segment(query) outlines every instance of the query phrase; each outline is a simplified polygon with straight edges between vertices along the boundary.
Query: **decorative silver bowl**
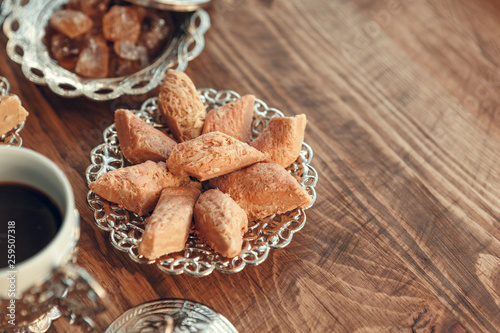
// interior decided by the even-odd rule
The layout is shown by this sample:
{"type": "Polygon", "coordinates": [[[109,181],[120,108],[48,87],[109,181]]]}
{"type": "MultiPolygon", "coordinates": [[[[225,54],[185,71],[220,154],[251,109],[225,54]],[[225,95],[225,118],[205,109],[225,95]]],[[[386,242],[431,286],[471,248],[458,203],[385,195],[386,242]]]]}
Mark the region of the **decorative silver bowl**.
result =
{"type": "Polygon", "coordinates": [[[11,13],[5,20],[3,27],[4,32],[9,39],[7,45],[7,54],[12,60],[21,65],[24,75],[31,81],[37,84],[46,85],[55,93],[64,97],[75,97],[83,95],[93,100],[109,100],[117,98],[123,95],[135,95],[147,93],[157,87],[161,82],[166,71],[171,68],[183,71],[187,68],[188,62],[197,57],[203,51],[205,44],[204,35],[211,26],[210,18],[206,10],[200,9],[190,15],[188,15],[176,30],[172,39],[162,54],[147,67],[133,74],[127,76],[98,79],[86,78],[65,69],[57,64],[50,56],[46,46],[43,42],[46,27],[50,18],[54,12],[69,0],[30,0],[27,4],[15,2],[10,7],[11,13]]]}
{"type": "MultiPolygon", "coordinates": [[[[247,265],[258,265],[266,259],[271,249],[283,248],[291,242],[294,233],[302,229],[306,222],[306,210],[298,209],[283,214],[271,216],[249,224],[249,230],[243,235],[243,252],[235,258],[226,258],[217,253],[197,237],[196,232],[192,232],[183,251],[163,256],[155,260],[149,260],[139,255],[137,247],[144,231],[144,218],[102,198],[89,190],[87,197],[88,206],[93,210],[95,225],[108,232],[111,244],[116,248],[127,253],[133,261],[146,264],[154,264],[161,270],[169,274],[186,274],[197,277],[209,275],[214,269],[226,273],[235,273],[240,271],[247,265]]],[[[111,170],[115,170],[128,164],[121,152],[114,123],[104,131],[104,143],[91,150],[91,164],[86,171],[87,184],[94,181],[101,175],[111,170]]],[[[300,157],[287,169],[297,180],[313,199],[309,209],[313,205],[316,199],[315,187],[318,180],[318,174],[310,164],[313,157],[313,151],[309,145],[303,142],[300,157]]],[[[265,128],[271,118],[283,116],[281,111],[268,107],[266,103],[259,99],[255,99],[254,118],[252,126],[252,134],[254,138],[265,128]]],[[[208,110],[228,103],[240,97],[238,93],[231,91],[216,91],[212,89],[199,89],[198,93],[208,110]]],[[[157,97],[145,101],[139,111],[134,111],[136,115],[155,127],[164,127],[158,120],[157,97]]]]}

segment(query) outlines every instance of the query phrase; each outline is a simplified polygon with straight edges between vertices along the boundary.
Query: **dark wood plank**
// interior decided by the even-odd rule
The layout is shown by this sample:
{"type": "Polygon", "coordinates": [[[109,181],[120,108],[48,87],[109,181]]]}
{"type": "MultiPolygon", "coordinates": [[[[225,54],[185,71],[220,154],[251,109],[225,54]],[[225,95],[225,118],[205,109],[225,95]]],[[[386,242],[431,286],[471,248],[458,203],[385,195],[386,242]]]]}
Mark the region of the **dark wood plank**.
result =
{"type": "MultiPolygon", "coordinates": [[[[95,226],[85,198],[88,191],[84,177],[91,149],[102,142],[102,130],[113,121],[113,112],[117,107],[137,108],[147,96],[125,97],[109,102],[93,102],[83,98],[65,99],[53,94],[48,88],[36,86],[24,78],[19,66],[8,59],[4,47],[0,48],[0,74],[7,77],[31,115],[22,134],[26,146],[49,156],[67,173],[73,187],[82,227],[78,264],[88,270],[108,291],[112,306],[96,320],[101,332],[122,312],[141,303],[160,298],[186,298],[206,304],[226,316],[242,332],[500,332],[500,302],[498,278],[500,263],[500,210],[500,119],[498,108],[498,39],[500,6],[492,0],[441,2],[395,0],[313,1],[244,1],[218,0],[209,10],[212,22],[204,52],[186,69],[198,87],[234,90],[242,94],[251,93],[290,116],[304,112],[309,120],[305,139],[314,149],[313,165],[319,173],[318,201],[307,213],[308,222],[285,249],[273,250],[263,264],[229,275],[214,273],[202,279],[167,275],[151,266],[137,264],[110,245],[107,234],[95,226]]],[[[63,333],[74,329],[63,320],[57,320],[52,330],[63,333]]]]}

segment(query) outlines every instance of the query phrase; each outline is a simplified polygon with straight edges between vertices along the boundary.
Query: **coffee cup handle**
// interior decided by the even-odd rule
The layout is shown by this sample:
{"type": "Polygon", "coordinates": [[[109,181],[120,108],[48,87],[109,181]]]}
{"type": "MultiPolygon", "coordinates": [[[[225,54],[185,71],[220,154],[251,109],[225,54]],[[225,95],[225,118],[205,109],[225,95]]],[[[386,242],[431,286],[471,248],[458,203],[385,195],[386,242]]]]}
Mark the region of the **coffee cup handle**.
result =
{"type": "Polygon", "coordinates": [[[63,293],[63,297],[59,298],[57,306],[62,316],[66,317],[71,325],[79,326],[87,331],[91,331],[95,330],[95,324],[94,319],[97,314],[104,311],[109,303],[106,291],[102,287],[86,270],[71,263],[58,268],[53,276],[52,280],[53,286],[57,285],[63,293]]]}

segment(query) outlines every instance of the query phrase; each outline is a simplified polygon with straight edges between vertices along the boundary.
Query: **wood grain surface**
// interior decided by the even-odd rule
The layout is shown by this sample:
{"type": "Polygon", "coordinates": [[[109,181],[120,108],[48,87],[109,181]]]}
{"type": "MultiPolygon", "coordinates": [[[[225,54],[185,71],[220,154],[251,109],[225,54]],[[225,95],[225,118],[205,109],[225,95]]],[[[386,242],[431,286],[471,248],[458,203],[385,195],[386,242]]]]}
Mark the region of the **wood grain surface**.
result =
{"type": "MultiPolygon", "coordinates": [[[[103,331],[121,312],[144,302],[162,298],[183,298],[206,304],[226,316],[240,332],[500,332],[500,106],[500,5],[497,1],[339,0],[215,0],[209,11],[212,21],[203,53],[191,63],[186,71],[198,87],[235,90],[241,94],[251,93],[290,116],[305,113],[308,119],[305,140],[314,150],[313,167],[319,172],[318,199],[307,213],[307,223],[286,248],[271,251],[268,259],[259,266],[250,266],[235,275],[215,272],[207,277],[169,276],[150,266],[137,264],[111,246],[106,234],[94,225],[86,200],[87,187],[84,176],[91,149],[102,142],[102,130],[113,122],[113,111],[120,107],[137,108],[146,98],[155,95],[125,97],[109,102],[95,102],[82,98],[66,99],[53,94],[48,88],[34,85],[23,76],[20,66],[11,61],[5,53],[6,36],[1,36],[0,74],[6,77],[30,114],[22,135],[25,145],[51,158],[65,171],[73,187],[82,225],[78,264],[88,270],[109,293],[111,307],[97,317],[98,331],[103,331]]],[[[63,318],[52,326],[52,332],[75,332],[63,318]]]]}

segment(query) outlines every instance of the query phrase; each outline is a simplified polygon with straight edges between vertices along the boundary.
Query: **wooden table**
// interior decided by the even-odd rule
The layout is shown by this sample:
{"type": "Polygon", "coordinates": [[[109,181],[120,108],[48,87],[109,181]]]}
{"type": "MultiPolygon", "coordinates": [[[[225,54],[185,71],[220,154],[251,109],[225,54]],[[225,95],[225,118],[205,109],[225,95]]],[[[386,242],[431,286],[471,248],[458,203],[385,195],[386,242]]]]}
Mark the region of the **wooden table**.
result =
{"type": "MultiPolygon", "coordinates": [[[[319,172],[318,200],[307,213],[307,223],[286,248],[272,251],[265,262],[229,276],[216,272],[207,277],[169,276],[150,266],[137,264],[111,246],[105,233],[94,225],[86,200],[87,187],[84,177],[91,149],[102,142],[102,130],[113,121],[113,111],[119,107],[136,108],[149,96],[125,97],[109,102],[94,102],[83,98],[67,99],[56,96],[47,88],[31,84],[23,75],[19,66],[7,58],[4,46],[0,52],[1,75],[5,75],[31,115],[22,133],[24,145],[50,157],[64,170],[72,183],[81,217],[82,230],[78,262],[108,290],[112,306],[96,320],[102,332],[122,312],[141,303],[161,298],[183,298],[207,304],[227,317],[240,332],[499,332],[500,328],[500,96],[500,4],[494,0],[458,1],[364,0],[286,0],[218,0],[209,10],[212,22],[204,52],[186,70],[197,86],[236,90],[242,94],[251,93],[289,115],[305,113],[309,121],[305,138],[315,151],[312,165],[319,172]]],[[[53,332],[71,331],[65,320],[57,320],[53,332]]]]}

